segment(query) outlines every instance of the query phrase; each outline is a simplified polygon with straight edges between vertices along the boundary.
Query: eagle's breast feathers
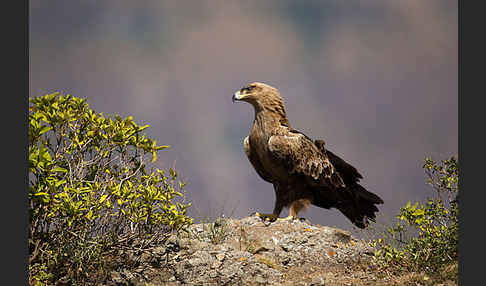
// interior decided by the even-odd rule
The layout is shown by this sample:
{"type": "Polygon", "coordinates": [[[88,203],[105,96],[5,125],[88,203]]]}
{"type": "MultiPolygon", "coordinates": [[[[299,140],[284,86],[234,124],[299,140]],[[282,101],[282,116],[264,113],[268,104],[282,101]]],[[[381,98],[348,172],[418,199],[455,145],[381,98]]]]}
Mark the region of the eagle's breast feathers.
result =
{"type": "Polygon", "coordinates": [[[272,183],[272,179],[270,175],[266,172],[259,159],[257,156],[256,150],[252,150],[251,146],[250,148],[250,143],[249,136],[247,136],[244,140],[244,145],[245,153],[247,156],[250,162],[261,178],[268,182],[272,183]]]}

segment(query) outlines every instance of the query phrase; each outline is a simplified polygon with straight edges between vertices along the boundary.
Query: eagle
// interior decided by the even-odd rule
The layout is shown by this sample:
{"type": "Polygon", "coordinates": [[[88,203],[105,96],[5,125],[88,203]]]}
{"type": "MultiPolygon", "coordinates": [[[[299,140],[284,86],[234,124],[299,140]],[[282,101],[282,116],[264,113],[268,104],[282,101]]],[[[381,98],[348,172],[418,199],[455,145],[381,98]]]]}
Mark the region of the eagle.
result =
{"type": "Polygon", "coordinates": [[[262,179],[273,184],[276,198],[273,213],[269,214],[255,212],[257,216],[268,221],[296,219],[299,212],[312,205],[327,209],[336,208],[343,214],[355,225],[360,228],[368,227],[370,221],[376,222],[377,204],[383,204],[383,200],[375,194],[367,190],[358,183],[363,177],[354,167],[332,152],[326,149],[324,140],[313,140],[300,131],[292,128],[286,115],[284,102],[277,89],[269,85],[254,81],[233,94],[232,101],[243,101],[252,105],[255,113],[254,121],[249,134],[243,142],[245,152],[251,164],[262,179]],[[289,216],[285,218],[279,218],[282,208],[289,208],[289,216]]]}

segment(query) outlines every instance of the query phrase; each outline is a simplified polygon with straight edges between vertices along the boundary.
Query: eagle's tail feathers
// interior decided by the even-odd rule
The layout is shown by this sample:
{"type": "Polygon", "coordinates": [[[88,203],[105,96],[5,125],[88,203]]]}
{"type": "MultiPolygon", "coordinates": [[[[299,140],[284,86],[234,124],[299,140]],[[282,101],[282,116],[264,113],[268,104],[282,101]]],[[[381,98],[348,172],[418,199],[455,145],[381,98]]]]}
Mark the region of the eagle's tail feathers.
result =
{"type": "Polygon", "coordinates": [[[354,193],[358,196],[356,197],[366,200],[375,204],[382,204],[384,203],[382,199],[374,193],[370,192],[363,187],[359,184],[356,184],[353,189],[354,193]]]}
{"type": "Polygon", "coordinates": [[[371,221],[376,222],[376,212],[378,212],[378,209],[375,204],[382,204],[383,200],[376,195],[366,190],[365,188],[358,184],[351,187],[351,192],[347,192],[349,197],[344,204],[337,207],[353,224],[360,228],[364,228],[368,226],[370,220],[371,221]]]}
{"type": "Polygon", "coordinates": [[[382,204],[383,200],[376,195],[368,191],[359,184],[355,184],[355,185],[340,189],[333,192],[326,191],[316,192],[313,204],[320,207],[328,209],[331,208],[337,208],[355,225],[360,228],[364,228],[367,227],[370,221],[376,222],[376,215],[375,213],[379,211],[375,204],[382,204]]]}

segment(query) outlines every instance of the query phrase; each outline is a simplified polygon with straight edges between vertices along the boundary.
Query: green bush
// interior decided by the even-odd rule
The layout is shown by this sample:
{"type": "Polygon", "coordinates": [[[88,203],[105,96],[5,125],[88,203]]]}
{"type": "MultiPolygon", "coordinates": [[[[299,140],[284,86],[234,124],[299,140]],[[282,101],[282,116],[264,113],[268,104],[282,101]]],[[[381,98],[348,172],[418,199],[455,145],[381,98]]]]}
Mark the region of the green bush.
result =
{"type": "Polygon", "coordinates": [[[157,152],[169,146],[157,146],[155,140],[148,138],[141,132],[150,126],[138,126],[132,118],[106,117],[91,110],[85,100],[68,95],[53,94],[29,99],[29,274],[30,284],[41,285],[50,284],[54,281],[70,284],[83,284],[87,281],[101,281],[106,276],[110,257],[115,257],[118,250],[129,246],[134,241],[154,241],[162,239],[192,223],[192,219],[185,214],[190,204],[185,202],[184,183],[177,180],[177,174],[172,168],[167,171],[147,168],[147,160],[156,161],[157,152]]]}
{"type": "Polygon", "coordinates": [[[397,217],[399,221],[397,225],[386,230],[383,237],[374,242],[378,249],[375,256],[387,265],[392,265],[411,271],[423,271],[429,273],[440,271],[446,265],[457,263],[458,229],[458,174],[459,168],[455,156],[437,163],[429,158],[425,159],[423,167],[428,178],[428,182],[435,191],[435,196],[431,197],[423,204],[416,203],[412,205],[410,202],[401,210],[397,217]]]}

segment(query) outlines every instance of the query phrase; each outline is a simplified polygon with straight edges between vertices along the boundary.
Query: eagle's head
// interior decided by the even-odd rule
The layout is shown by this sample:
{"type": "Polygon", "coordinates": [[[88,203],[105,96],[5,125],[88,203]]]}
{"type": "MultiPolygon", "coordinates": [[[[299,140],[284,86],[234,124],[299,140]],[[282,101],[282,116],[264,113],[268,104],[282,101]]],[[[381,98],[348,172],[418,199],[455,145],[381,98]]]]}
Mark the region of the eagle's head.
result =
{"type": "Polygon", "coordinates": [[[275,116],[282,125],[289,126],[289,124],[286,116],[284,102],[277,89],[269,85],[263,83],[257,82],[253,82],[242,88],[233,94],[232,98],[233,102],[238,101],[244,101],[250,103],[255,108],[255,112],[259,113],[266,110],[265,114],[268,114],[272,116],[275,116]]]}
{"type": "Polygon", "coordinates": [[[267,105],[280,104],[280,102],[283,106],[283,101],[277,89],[269,85],[263,83],[257,82],[253,82],[235,92],[232,98],[233,102],[236,101],[244,101],[252,104],[255,108],[262,107],[267,105]]]}

